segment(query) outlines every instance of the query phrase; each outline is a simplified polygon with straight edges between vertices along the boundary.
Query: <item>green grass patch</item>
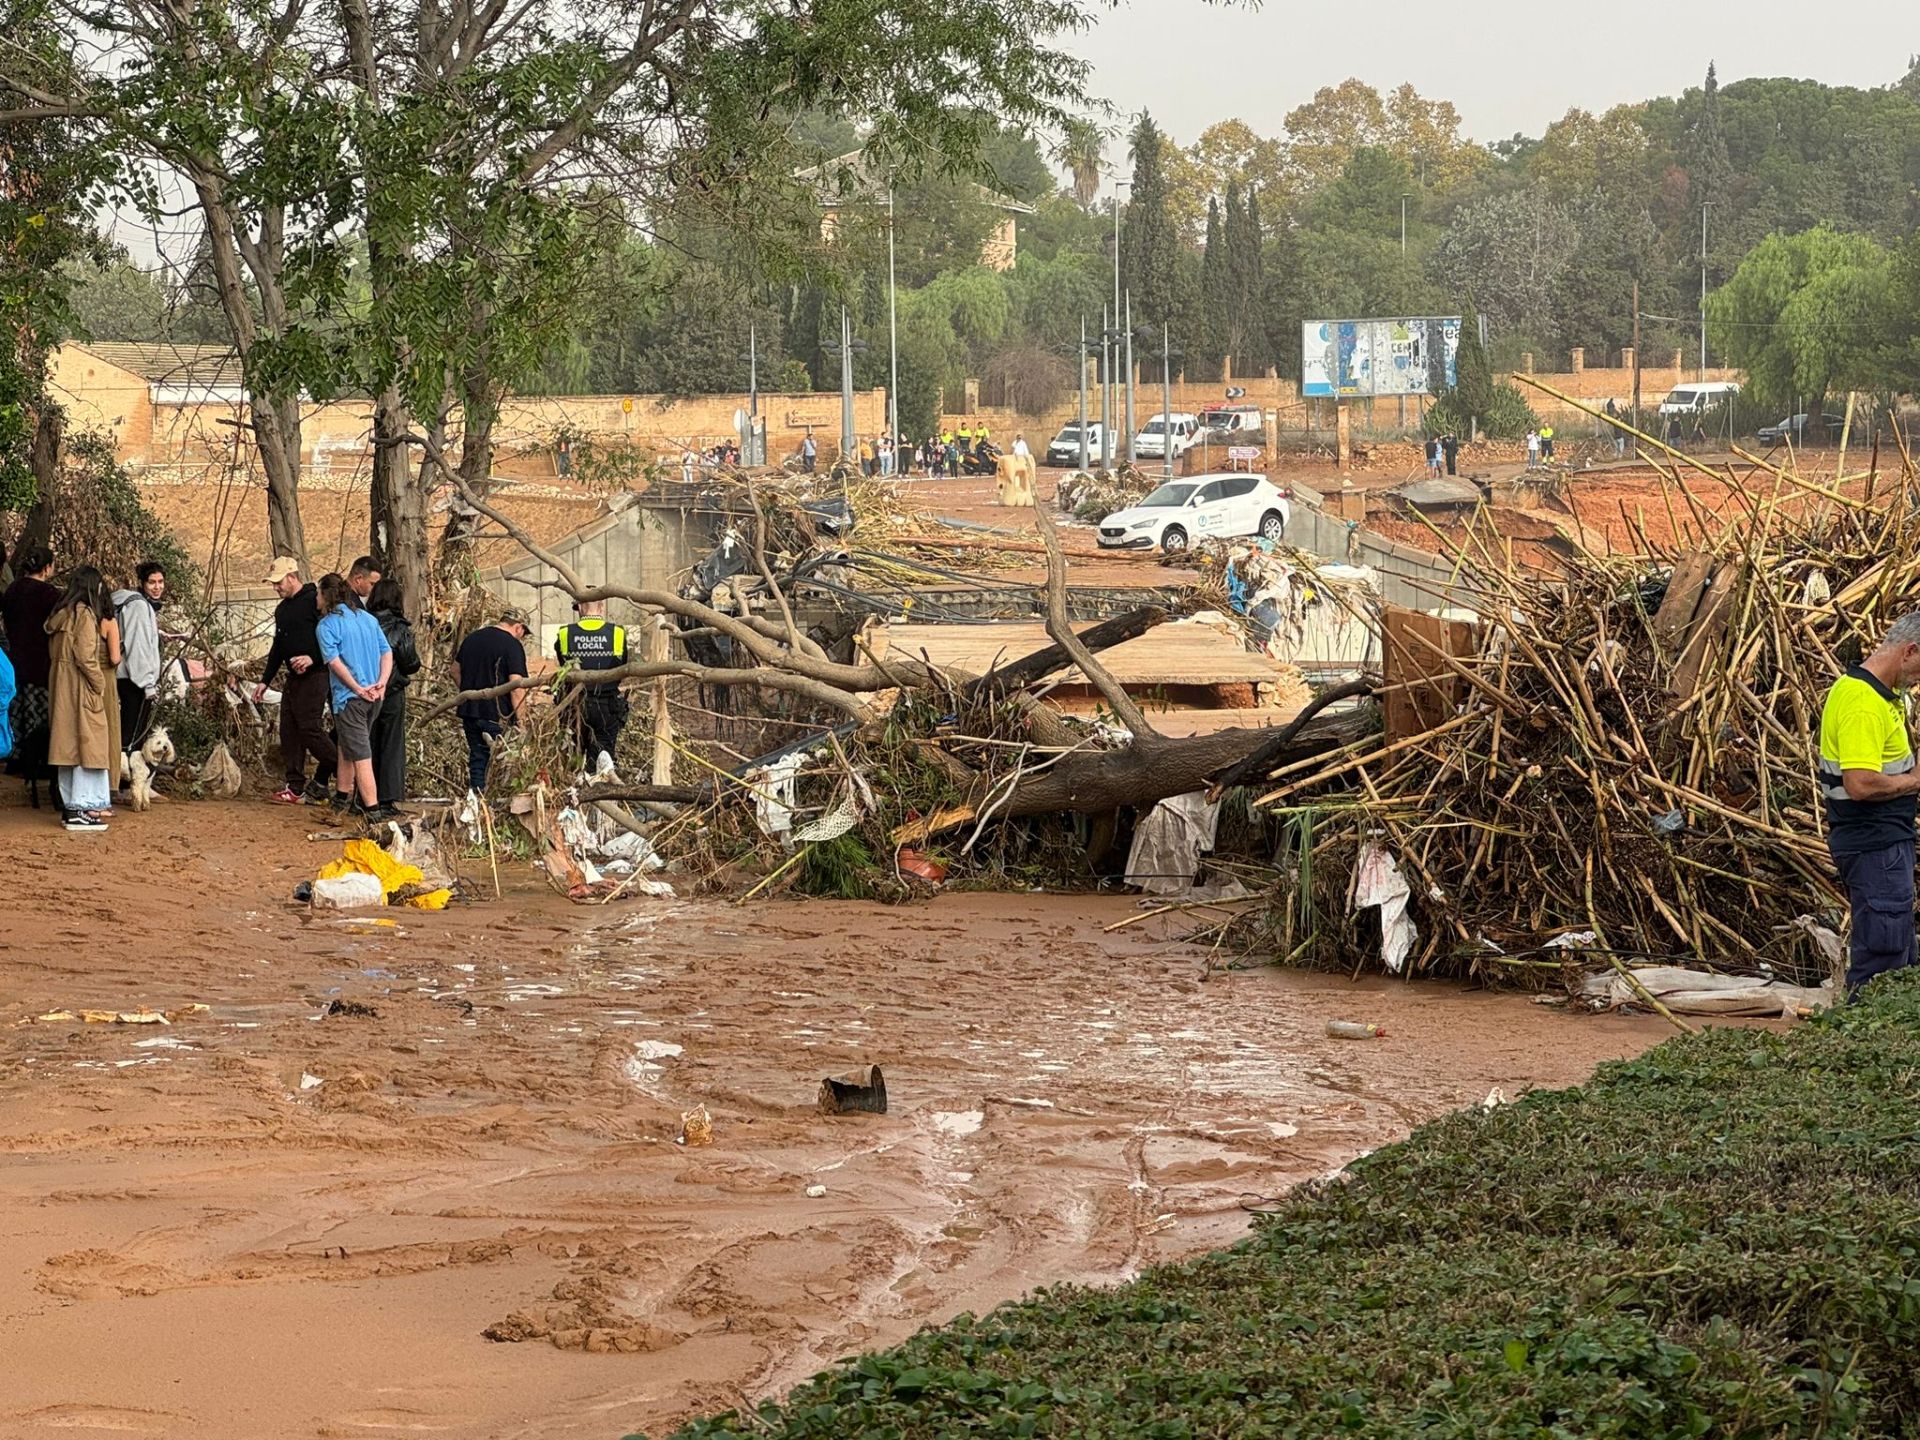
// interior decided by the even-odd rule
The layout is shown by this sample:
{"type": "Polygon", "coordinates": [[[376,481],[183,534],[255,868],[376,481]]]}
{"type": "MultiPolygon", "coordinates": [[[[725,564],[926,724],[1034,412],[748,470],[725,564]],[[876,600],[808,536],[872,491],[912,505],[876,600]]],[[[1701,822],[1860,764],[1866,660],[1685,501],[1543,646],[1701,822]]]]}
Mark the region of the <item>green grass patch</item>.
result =
{"type": "Polygon", "coordinates": [[[1606,1065],[1588,1085],[1445,1118],[1353,1165],[1344,1179],[1299,1190],[1237,1246],[1106,1291],[1063,1287],[919,1334],[896,1349],[846,1362],[758,1412],[695,1422],[679,1440],[881,1440],[968,1436],[1156,1440],[1422,1436],[1462,1440],[1920,1436],[1920,976],[1878,984],[1864,1003],[1783,1034],[1728,1029],[1671,1041],[1635,1061],[1606,1065]]]}

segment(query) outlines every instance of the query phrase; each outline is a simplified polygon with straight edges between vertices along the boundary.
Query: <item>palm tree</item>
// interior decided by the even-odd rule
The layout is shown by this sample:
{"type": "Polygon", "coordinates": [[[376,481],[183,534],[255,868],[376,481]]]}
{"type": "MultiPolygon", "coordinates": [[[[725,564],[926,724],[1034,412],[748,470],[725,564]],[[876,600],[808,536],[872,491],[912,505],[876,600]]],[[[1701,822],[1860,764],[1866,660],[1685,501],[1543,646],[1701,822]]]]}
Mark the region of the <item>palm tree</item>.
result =
{"type": "Polygon", "coordinates": [[[1072,171],[1074,199],[1086,210],[1092,207],[1100,187],[1105,134],[1093,121],[1084,117],[1072,117],[1066,121],[1054,149],[1054,161],[1072,171]]]}

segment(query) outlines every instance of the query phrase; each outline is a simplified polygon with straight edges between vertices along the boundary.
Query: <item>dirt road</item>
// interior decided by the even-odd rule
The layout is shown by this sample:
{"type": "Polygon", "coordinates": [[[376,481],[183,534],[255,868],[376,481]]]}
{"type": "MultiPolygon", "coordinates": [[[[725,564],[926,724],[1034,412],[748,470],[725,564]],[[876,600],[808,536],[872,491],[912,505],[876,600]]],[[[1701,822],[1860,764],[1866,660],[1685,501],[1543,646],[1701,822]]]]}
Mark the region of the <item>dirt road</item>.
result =
{"type": "Polygon", "coordinates": [[[1125,898],[953,896],[914,909],[826,903],[567,905],[514,874],[508,899],[383,924],[310,918],[285,897],[333,848],[307,839],[304,815],[255,803],[166,805],[99,835],[67,835],[17,806],[11,785],[0,805],[0,1343],[0,1436],[93,1432],[240,1440],[303,1436],[614,1437],[782,1389],[838,1356],[1059,1279],[1106,1281],[1242,1234],[1242,1201],[1329,1171],[1441,1110],[1533,1084],[1559,1085],[1664,1038],[1660,1021],[1566,1018],[1512,998],[1263,971],[1200,979],[1200,957],[1181,945],[1100,927],[1135,910],[1125,898]],[[869,1060],[885,1065],[895,1103],[889,1116],[825,1119],[812,1108],[819,1078],[869,1060]],[[210,1005],[170,1027],[24,1022],[54,1008],[210,1005]],[[710,1149],[676,1145],[681,1111],[703,1101],[715,1117],[710,1149]],[[1324,1038],[1329,1017],[1383,1020],[1391,1036],[1364,1044],[1324,1038]],[[337,999],[375,1013],[321,1015],[337,999]]]}

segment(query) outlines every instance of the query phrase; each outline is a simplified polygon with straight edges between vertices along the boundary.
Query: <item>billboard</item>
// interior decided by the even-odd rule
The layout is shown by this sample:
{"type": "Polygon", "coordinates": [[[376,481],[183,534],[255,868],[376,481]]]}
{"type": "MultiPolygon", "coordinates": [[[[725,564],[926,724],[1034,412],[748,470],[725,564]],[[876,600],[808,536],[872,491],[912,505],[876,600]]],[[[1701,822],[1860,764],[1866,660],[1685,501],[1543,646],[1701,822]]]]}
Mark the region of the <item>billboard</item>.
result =
{"type": "Polygon", "coordinates": [[[1309,322],[1304,323],[1301,396],[1352,398],[1437,394],[1454,383],[1461,319],[1456,316],[1309,322]]]}

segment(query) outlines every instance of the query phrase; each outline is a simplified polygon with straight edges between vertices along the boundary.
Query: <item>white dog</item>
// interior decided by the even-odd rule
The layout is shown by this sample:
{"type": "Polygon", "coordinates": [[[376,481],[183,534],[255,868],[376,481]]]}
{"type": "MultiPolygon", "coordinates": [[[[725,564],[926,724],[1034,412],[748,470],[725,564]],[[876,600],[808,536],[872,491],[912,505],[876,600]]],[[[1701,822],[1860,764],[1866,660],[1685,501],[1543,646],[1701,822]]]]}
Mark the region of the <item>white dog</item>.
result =
{"type": "Polygon", "coordinates": [[[178,757],[165,726],[156,726],[140,747],[126,754],[125,763],[131,794],[131,808],[138,813],[149,809],[155,797],[152,782],[153,774],[162,767],[172,765],[178,757]]]}

